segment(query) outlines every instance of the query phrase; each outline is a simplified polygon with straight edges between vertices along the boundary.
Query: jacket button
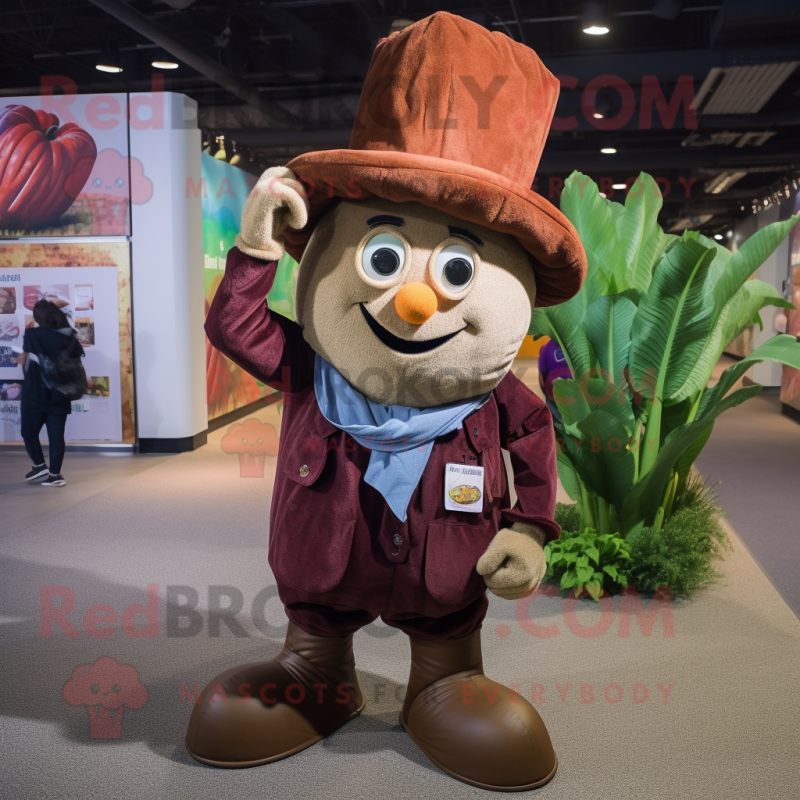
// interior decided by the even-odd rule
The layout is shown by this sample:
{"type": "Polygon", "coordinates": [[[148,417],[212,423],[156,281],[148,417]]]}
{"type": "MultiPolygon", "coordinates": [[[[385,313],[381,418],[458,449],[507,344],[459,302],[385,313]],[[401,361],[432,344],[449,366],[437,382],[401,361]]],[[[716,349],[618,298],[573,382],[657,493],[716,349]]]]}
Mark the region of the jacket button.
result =
{"type": "Polygon", "coordinates": [[[299,472],[300,476],[304,478],[308,476],[310,471],[307,465],[303,464],[299,469],[299,472]]]}
{"type": "Polygon", "coordinates": [[[393,542],[395,546],[399,548],[403,543],[403,538],[400,534],[395,534],[393,538],[393,542]]]}
{"type": "Polygon", "coordinates": [[[476,425],[473,429],[473,435],[477,436],[478,434],[478,428],[476,425]]]}

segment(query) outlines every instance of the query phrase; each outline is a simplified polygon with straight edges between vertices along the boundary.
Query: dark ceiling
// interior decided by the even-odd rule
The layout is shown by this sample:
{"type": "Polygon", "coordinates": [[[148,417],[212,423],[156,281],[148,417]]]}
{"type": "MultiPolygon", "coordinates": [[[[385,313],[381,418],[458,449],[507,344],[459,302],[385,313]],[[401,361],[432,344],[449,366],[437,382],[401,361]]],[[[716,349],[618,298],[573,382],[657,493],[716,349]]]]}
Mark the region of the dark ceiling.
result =
{"type": "Polygon", "coordinates": [[[582,33],[584,4],[578,0],[545,1],[315,0],[240,1],[176,0],[2,0],[0,23],[4,42],[0,91],[5,96],[37,94],[42,76],[57,74],[71,77],[80,92],[139,91],[150,89],[153,57],[166,51],[176,56],[180,68],[162,72],[167,90],[183,92],[199,101],[201,127],[236,141],[246,156],[242,164],[254,172],[308,150],[346,146],[361,84],[374,44],[393,28],[444,9],[529,44],[563,82],[556,115],[564,120],[550,135],[538,173],[538,190],[556,202],[560,182],[575,168],[608,185],[628,181],[642,169],[660,178],[666,193],[661,223],[672,231],[694,226],[708,233],[720,232],[800,174],[800,32],[800,0],[617,0],[604,4],[608,35],[592,36],[582,33]],[[124,72],[112,75],[96,71],[97,56],[114,41],[124,72]],[[682,97],[685,101],[675,115],[658,111],[658,100],[663,94],[662,111],[682,97]],[[686,107],[696,95],[697,114],[686,114],[686,107]],[[593,106],[587,84],[598,86],[593,106]],[[601,154],[603,147],[614,147],[616,154],[601,154]]]}

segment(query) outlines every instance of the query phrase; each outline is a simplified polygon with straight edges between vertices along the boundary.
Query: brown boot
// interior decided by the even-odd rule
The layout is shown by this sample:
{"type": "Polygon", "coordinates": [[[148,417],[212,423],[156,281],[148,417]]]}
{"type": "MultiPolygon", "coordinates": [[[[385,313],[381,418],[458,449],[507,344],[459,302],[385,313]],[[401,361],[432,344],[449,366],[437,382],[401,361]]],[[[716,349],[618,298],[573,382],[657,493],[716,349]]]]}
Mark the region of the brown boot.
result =
{"type": "Polygon", "coordinates": [[[351,635],[336,637],[320,637],[308,634],[290,623],[283,650],[273,660],[235,667],[220,674],[207,685],[193,710],[186,735],[186,747],[193,758],[210,766],[233,768],[251,767],[285,758],[315,744],[361,712],[365,703],[356,678],[351,635]]]}
{"type": "Polygon", "coordinates": [[[557,760],[547,731],[537,711],[519,695],[483,675],[479,631],[464,639],[433,641],[411,638],[412,665],[407,693],[401,715],[401,723],[413,740],[433,763],[452,776],[469,784],[490,790],[519,791],[536,788],[550,781],[557,770],[557,760]]]}

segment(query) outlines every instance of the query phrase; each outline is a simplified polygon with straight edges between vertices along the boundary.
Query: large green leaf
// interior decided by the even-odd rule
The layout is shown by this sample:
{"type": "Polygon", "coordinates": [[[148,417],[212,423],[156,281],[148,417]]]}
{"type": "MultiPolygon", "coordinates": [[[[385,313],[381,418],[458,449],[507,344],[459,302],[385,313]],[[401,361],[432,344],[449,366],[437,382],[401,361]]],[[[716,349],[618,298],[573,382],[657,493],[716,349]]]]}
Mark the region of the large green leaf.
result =
{"type": "Polygon", "coordinates": [[[785,222],[774,223],[760,230],[749,239],[733,254],[720,245],[694,232],[689,232],[686,236],[715,251],[715,258],[708,270],[707,283],[713,303],[711,311],[713,324],[707,328],[704,341],[697,341],[686,356],[691,368],[679,381],[671,381],[664,402],[677,402],[692,395],[707,384],[718,358],[729,343],[753,322],[761,309],[769,305],[788,307],[790,306],[773,287],[760,281],[747,280],[788,234],[797,219],[793,218],[785,222]]]}
{"type": "MultiPolygon", "coordinates": [[[[647,443],[658,443],[661,438],[661,422],[664,398],[669,395],[674,384],[682,384],[699,354],[708,330],[713,324],[712,311],[713,303],[706,289],[706,277],[715,252],[690,237],[685,236],[668,251],[655,270],[648,293],[641,298],[631,329],[632,341],[629,362],[633,382],[653,383],[648,400],[647,443]]],[[[646,474],[652,466],[657,452],[656,447],[648,447],[641,454],[639,465],[640,476],[646,474]]]]}
{"type": "MultiPolygon", "coordinates": [[[[768,359],[800,369],[800,346],[795,337],[783,334],[775,337],[759,347],[751,355],[725,370],[716,385],[703,393],[695,420],[677,428],[668,435],[651,468],[637,483],[628,494],[623,505],[623,530],[629,530],[643,521],[651,520],[663,497],[667,482],[679,458],[692,446],[699,452],[710,434],[708,430],[718,416],[726,410],[740,404],[759,392],[762,387],[752,385],[727,394],[752,365],[768,359]]],[[[688,471],[689,464],[681,462],[678,469],[688,471]]]]}
{"type": "Polygon", "coordinates": [[[713,431],[713,422],[684,450],[677,460],[674,467],[678,475],[678,487],[683,487],[687,480],[692,465],[699,455],[707,443],[713,431]]]}
{"type": "Polygon", "coordinates": [[[566,180],[560,201],[560,209],[574,226],[580,238],[586,253],[588,265],[587,277],[593,273],[600,273],[606,276],[606,284],[618,274],[620,280],[624,277],[625,252],[617,237],[615,219],[620,214],[615,210],[623,208],[601,197],[597,186],[588,176],[576,171],[566,180]]]}
{"type": "Polygon", "coordinates": [[[717,384],[712,388],[705,391],[700,402],[697,416],[698,420],[711,411],[714,407],[745,373],[751,367],[755,364],[765,360],[772,360],[795,368],[800,369],[800,344],[795,337],[785,334],[779,334],[760,346],[750,355],[723,371],[717,384]]]}
{"type": "Polygon", "coordinates": [[[592,346],[581,325],[585,309],[582,303],[576,301],[583,293],[582,289],[578,295],[567,303],[543,309],[534,309],[530,331],[535,335],[545,335],[557,341],[563,351],[573,375],[585,374],[596,364],[596,355],[592,346]]]}
{"type": "Polygon", "coordinates": [[[621,295],[606,296],[596,298],[587,309],[583,322],[583,326],[590,341],[594,347],[601,368],[605,370],[611,380],[616,383],[620,381],[623,370],[628,366],[628,358],[631,340],[631,328],[637,307],[628,297],[621,295]]]}
{"type": "Polygon", "coordinates": [[[616,217],[617,235],[624,251],[625,266],[624,282],[617,281],[616,290],[621,291],[630,288],[643,292],[648,291],[654,267],[671,238],[664,234],[656,221],[662,206],[662,195],[656,183],[650,175],[641,172],[636,182],[630,188],[626,197],[624,213],[616,217]]]}
{"type": "Polygon", "coordinates": [[[726,307],[726,318],[724,323],[722,336],[723,348],[727,346],[749,326],[757,322],[763,330],[763,324],[760,317],[760,311],[767,306],[772,306],[793,309],[793,304],[785,299],[776,288],[765,282],[758,280],[750,280],[745,282],[726,307]]]}
{"type": "Polygon", "coordinates": [[[582,374],[579,379],[557,379],[553,384],[554,399],[559,409],[565,429],[573,435],[578,434],[578,424],[595,411],[601,410],[615,417],[625,428],[628,435],[632,434],[635,422],[628,395],[627,383],[615,384],[607,378],[605,371],[595,367],[591,372],[582,374]]]}
{"type": "Polygon", "coordinates": [[[574,501],[579,501],[581,498],[580,480],[575,467],[565,452],[559,447],[557,450],[557,462],[558,474],[564,489],[569,497],[574,501]]]}
{"type": "Polygon", "coordinates": [[[660,438],[661,444],[671,432],[688,421],[693,402],[697,397],[689,398],[679,403],[663,406],[660,438]]]}
{"type": "Polygon", "coordinates": [[[562,424],[566,432],[572,435],[578,435],[577,425],[592,411],[582,392],[578,382],[574,379],[558,378],[553,383],[553,398],[557,406],[562,419],[562,424]]]}
{"type": "Polygon", "coordinates": [[[660,399],[669,394],[668,386],[678,382],[683,383],[691,365],[686,357],[687,353],[711,326],[710,314],[712,305],[705,286],[705,277],[716,252],[693,239],[685,237],[664,256],[655,271],[648,293],[642,297],[632,324],[631,333],[632,341],[629,362],[633,378],[638,381],[650,370],[654,372],[656,393],[660,399]]]}
{"type": "Polygon", "coordinates": [[[718,257],[725,267],[718,274],[711,272],[714,279],[713,288],[716,304],[719,309],[726,305],[743,284],[766,260],[787,236],[797,221],[795,216],[788,220],[768,225],[756,232],[739,247],[736,253],[732,254],[724,247],[705,238],[705,242],[715,247],[718,257]]]}
{"type": "Polygon", "coordinates": [[[638,481],[627,495],[622,507],[623,531],[629,531],[641,523],[650,524],[663,499],[667,484],[672,475],[672,471],[681,455],[699,439],[709,437],[708,431],[717,417],[726,410],[740,404],[761,390],[761,386],[751,386],[736,391],[729,396],[717,401],[704,416],[684,425],[670,433],[657,455],[651,469],[638,481]]]}
{"type": "Polygon", "coordinates": [[[684,383],[666,402],[679,402],[706,385],[711,376],[714,367],[727,346],[747,328],[756,322],[761,323],[759,312],[767,306],[793,308],[792,304],[785,300],[775,287],[760,280],[747,280],[723,309],[714,328],[705,345],[704,349],[684,383]]]}
{"type": "Polygon", "coordinates": [[[628,436],[626,430],[617,419],[602,409],[593,412],[578,424],[580,439],[576,442],[571,436],[566,439],[567,452],[578,473],[587,489],[615,505],[621,504],[633,485],[635,474],[635,462],[633,454],[627,449],[628,436]]]}

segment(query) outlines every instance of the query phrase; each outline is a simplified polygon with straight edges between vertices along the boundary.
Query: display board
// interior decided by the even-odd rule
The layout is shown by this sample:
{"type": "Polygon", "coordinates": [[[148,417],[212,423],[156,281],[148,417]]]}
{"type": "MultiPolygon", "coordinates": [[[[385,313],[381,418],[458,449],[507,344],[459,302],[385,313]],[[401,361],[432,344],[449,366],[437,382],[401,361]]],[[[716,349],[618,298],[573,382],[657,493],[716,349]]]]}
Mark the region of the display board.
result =
{"type": "Polygon", "coordinates": [[[25,328],[36,326],[31,313],[34,305],[41,297],[55,302],[67,314],[85,350],[84,365],[88,380],[88,394],[72,404],[72,413],[67,420],[66,437],[67,442],[96,441],[133,444],[135,437],[133,391],[130,273],[130,245],[124,241],[72,243],[0,243],[0,441],[20,442],[20,400],[24,371],[16,362],[15,348],[21,349],[25,328]]]}
{"type": "MultiPolygon", "coordinates": [[[[234,246],[235,238],[239,232],[242,209],[257,179],[240,169],[204,153],[202,157],[202,178],[205,308],[207,314],[223,276],[228,251],[234,246]]],[[[208,420],[214,419],[258,400],[273,391],[247,373],[214,348],[207,339],[206,344],[208,420]]],[[[294,320],[294,297],[298,264],[287,254],[281,259],[274,284],[268,296],[271,309],[294,320]]]]}
{"type": "MultiPolygon", "coordinates": [[[[789,240],[789,272],[791,284],[791,292],[788,298],[796,307],[787,311],[787,333],[800,338],[800,222],[792,228],[789,240]]],[[[800,370],[783,365],[782,370],[781,393],[781,402],[800,411],[800,370]]],[[[792,214],[800,214],[800,191],[793,197],[792,214]]]]}
{"type": "MultiPolygon", "coordinates": [[[[40,95],[0,99],[0,237],[130,235],[130,202],[147,202],[153,187],[138,162],[129,158],[127,113],[129,97],[125,94],[89,95],[44,93],[40,95]]],[[[150,120],[143,123],[137,115],[137,124],[158,125],[160,96],[155,94],[149,112],[150,120]]]]}

